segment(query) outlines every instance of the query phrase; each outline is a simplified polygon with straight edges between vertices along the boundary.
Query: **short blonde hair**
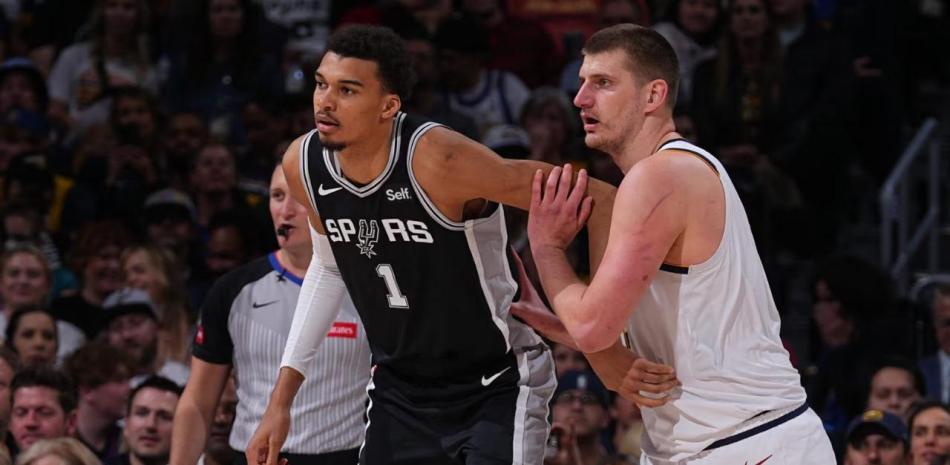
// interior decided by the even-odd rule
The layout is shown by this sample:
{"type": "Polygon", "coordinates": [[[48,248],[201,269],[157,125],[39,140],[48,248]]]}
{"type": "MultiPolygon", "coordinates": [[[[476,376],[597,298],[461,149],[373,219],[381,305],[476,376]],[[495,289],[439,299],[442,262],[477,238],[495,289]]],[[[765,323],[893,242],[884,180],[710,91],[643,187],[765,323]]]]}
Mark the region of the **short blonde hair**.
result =
{"type": "Polygon", "coordinates": [[[76,439],[68,437],[60,437],[53,439],[45,439],[37,441],[22,453],[17,456],[15,465],[30,465],[40,459],[49,455],[53,455],[61,459],[65,465],[101,465],[100,461],[89,449],[76,439]]]}

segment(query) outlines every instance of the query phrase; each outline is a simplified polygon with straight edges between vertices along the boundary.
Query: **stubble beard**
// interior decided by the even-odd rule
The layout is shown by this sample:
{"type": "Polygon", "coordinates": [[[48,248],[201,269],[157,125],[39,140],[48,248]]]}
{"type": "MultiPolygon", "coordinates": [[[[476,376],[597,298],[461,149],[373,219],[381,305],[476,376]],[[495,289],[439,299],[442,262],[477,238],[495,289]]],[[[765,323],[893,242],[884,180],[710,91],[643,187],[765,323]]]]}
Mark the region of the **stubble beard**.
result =
{"type": "Polygon", "coordinates": [[[322,146],[327,149],[333,151],[342,151],[346,147],[346,143],[342,142],[337,142],[326,139],[323,135],[318,133],[318,136],[322,146]]]}

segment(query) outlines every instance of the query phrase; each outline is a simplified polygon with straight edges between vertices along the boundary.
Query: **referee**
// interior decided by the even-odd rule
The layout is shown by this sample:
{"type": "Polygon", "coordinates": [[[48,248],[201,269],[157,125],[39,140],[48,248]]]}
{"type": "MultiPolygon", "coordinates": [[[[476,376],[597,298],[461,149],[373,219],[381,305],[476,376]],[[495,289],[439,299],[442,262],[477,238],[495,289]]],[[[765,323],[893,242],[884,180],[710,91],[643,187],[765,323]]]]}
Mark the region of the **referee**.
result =
{"type": "MultiPolygon", "coordinates": [[[[237,383],[238,407],[229,443],[238,452],[235,464],[245,463],[244,449],[262,416],[278,373],[301,283],[312,256],[311,242],[306,209],[291,198],[279,163],[272,176],[270,188],[270,212],[278,236],[279,250],[236,269],[217,280],[204,301],[195,337],[190,377],[177,408],[174,420],[170,465],[195,465],[203,452],[217,403],[233,366],[237,383]]],[[[364,414],[371,356],[364,329],[353,305],[347,297],[325,343],[313,354],[312,369],[315,375],[308,377],[291,409],[291,431],[280,454],[295,465],[356,464],[364,432],[364,414]]]]}

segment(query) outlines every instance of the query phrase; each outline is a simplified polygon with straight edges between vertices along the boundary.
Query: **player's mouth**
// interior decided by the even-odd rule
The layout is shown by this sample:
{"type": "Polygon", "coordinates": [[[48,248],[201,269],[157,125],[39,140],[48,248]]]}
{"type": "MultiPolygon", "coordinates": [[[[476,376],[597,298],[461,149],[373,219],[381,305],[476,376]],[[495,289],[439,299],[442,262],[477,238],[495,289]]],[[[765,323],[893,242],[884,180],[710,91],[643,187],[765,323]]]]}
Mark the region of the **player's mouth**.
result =
{"type": "Polygon", "coordinates": [[[285,238],[285,239],[289,237],[292,232],[295,228],[292,224],[288,223],[281,223],[276,230],[276,234],[281,237],[285,238]]]}
{"type": "Polygon", "coordinates": [[[590,132],[601,122],[597,119],[587,114],[582,113],[581,116],[582,121],[585,132],[590,132]]]}
{"type": "Polygon", "coordinates": [[[321,133],[325,133],[335,131],[339,126],[339,122],[335,119],[326,114],[319,113],[315,115],[316,129],[321,133]]]}

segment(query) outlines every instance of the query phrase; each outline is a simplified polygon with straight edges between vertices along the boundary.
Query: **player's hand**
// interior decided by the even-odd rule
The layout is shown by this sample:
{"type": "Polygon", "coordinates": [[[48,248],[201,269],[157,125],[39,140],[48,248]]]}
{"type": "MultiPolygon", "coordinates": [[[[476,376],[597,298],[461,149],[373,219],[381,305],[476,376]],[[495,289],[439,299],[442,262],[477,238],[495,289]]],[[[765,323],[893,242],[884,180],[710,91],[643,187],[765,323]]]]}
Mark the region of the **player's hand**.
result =
{"type": "Polygon", "coordinates": [[[544,182],[543,173],[539,170],[535,175],[532,188],[532,199],[529,213],[528,232],[532,250],[539,250],[549,247],[564,250],[584,225],[591,214],[593,198],[587,195],[588,176],[586,170],[580,170],[576,181],[572,187],[573,170],[570,164],[566,164],[562,167],[555,167],[544,182]]]}
{"type": "Polygon", "coordinates": [[[640,357],[634,361],[623,380],[617,393],[641,407],[653,408],[665,405],[670,399],[670,391],[681,385],[676,377],[674,368],[670,366],[652,362],[640,357]],[[655,394],[651,396],[644,396],[641,392],[655,394]]]}
{"type": "Polygon", "coordinates": [[[270,404],[264,414],[260,424],[248,443],[245,453],[248,465],[287,465],[287,459],[278,459],[278,454],[287,437],[290,426],[290,418],[288,409],[278,408],[273,408],[270,404]]]}

